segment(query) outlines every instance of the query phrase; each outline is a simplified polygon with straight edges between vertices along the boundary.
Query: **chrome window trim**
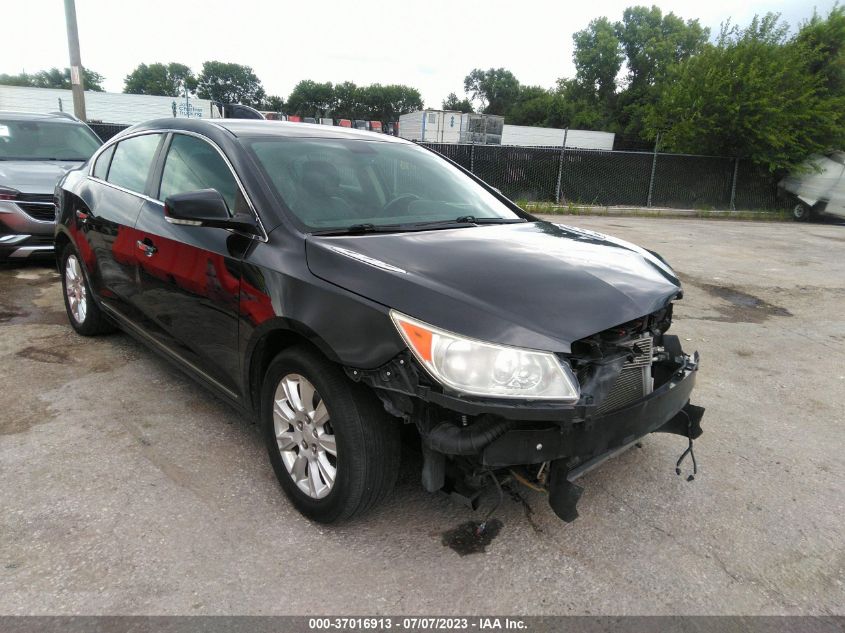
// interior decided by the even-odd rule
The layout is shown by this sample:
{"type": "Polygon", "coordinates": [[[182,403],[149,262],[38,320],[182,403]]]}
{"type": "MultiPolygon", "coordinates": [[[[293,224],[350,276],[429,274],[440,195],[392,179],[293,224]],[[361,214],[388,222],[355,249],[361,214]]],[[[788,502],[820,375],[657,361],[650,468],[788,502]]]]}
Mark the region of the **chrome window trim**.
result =
{"type": "Polygon", "coordinates": [[[100,148],[90,159],[87,177],[93,181],[107,185],[119,190],[136,196],[164,207],[163,202],[141,193],[130,190],[94,176],[93,171],[95,164],[101,153],[105,152],[108,148],[124,140],[135,137],[148,134],[182,134],[195,137],[211,145],[222,158],[233,176],[243,197],[256,219],[262,234],[261,236],[248,236],[265,243],[269,241],[268,234],[258,213],[241,180],[231,162],[220,147],[214,141],[199,133],[187,130],[177,129],[157,129],[153,130],[142,130],[111,139],[100,148]]]}
{"type": "MultiPolygon", "coordinates": [[[[151,198],[142,193],[131,190],[94,176],[93,174],[95,166],[101,154],[109,148],[117,145],[120,141],[135,137],[151,134],[166,134],[161,131],[155,130],[144,130],[111,139],[100,147],[88,161],[87,177],[97,182],[109,185],[114,188],[148,200],[152,200],[151,198]]],[[[154,160],[158,150],[154,154],[154,160]]]]}
{"type": "Polygon", "coordinates": [[[162,207],[165,205],[160,201],[138,192],[126,188],[90,175],[86,176],[90,180],[100,184],[105,185],[116,190],[129,194],[149,202],[157,204],[162,207]]]}
{"type": "MultiPolygon", "coordinates": [[[[116,135],[103,144],[91,157],[88,162],[88,176],[93,178],[93,173],[94,167],[101,154],[111,147],[123,140],[147,134],[162,134],[167,133],[159,130],[144,130],[122,135],[116,135]]],[[[102,179],[96,179],[102,182],[102,179]]]]}

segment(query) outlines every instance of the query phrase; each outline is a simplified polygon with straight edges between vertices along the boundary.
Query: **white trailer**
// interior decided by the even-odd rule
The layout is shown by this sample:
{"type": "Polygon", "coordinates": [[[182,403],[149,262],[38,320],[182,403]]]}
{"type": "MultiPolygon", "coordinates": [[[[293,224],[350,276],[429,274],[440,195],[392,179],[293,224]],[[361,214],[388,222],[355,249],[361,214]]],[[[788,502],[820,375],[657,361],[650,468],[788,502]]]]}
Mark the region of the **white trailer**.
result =
{"type": "Polygon", "coordinates": [[[459,143],[461,134],[462,113],[458,111],[433,110],[428,109],[400,115],[399,122],[399,136],[408,140],[447,143],[459,143]]]}
{"type": "Polygon", "coordinates": [[[502,134],[504,123],[504,117],[499,115],[494,115],[479,113],[464,113],[461,118],[461,134],[460,143],[479,144],[500,145],[502,140],[502,134]]]}
{"type": "MultiPolygon", "coordinates": [[[[85,91],[86,112],[89,121],[98,121],[122,124],[135,124],[153,119],[173,117],[187,118],[212,118],[212,106],[211,101],[192,98],[186,101],[185,97],[157,96],[85,91]]],[[[73,114],[73,102],[71,90],[10,86],[0,85],[0,110],[21,112],[48,113],[62,110],[73,114]]]]}
{"type": "Polygon", "coordinates": [[[561,147],[564,143],[567,148],[613,150],[614,133],[596,131],[537,127],[505,124],[502,133],[502,144],[520,146],[546,146],[561,147]]]}

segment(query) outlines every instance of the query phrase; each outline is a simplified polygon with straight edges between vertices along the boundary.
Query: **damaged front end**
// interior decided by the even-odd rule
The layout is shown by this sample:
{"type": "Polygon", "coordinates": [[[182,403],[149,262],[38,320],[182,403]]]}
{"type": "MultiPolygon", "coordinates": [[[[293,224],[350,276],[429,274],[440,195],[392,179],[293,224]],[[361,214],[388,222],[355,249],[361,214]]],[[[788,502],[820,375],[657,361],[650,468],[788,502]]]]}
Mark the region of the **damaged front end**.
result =
{"type": "Polygon", "coordinates": [[[544,400],[485,398],[448,391],[431,378],[412,353],[404,352],[377,370],[346,369],[350,378],[373,387],[390,413],[416,425],[422,441],[423,462],[422,483],[427,491],[444,490],[475,507],[481,489],[492,480],[499,486],[495,472],[503,470],[525,485],[547,491],[552,510],[566,522],[578,517],[576,506],[583,489],[573,482],[589,470],[653,432],[673,433],[687,438],[688,446],[675,468],[680,475],[680,461],[689,453],[695,465],[691,442],[702,434],[700,423],[705,409],[689,403],[699,363],[698,353],[685,354],[677,337],[666,334],[671,322],[672,304],[654,313],[572,343],[571,353],[559,358],[570,367],[581,388],[578,402],[564,403],[544,400]]]}

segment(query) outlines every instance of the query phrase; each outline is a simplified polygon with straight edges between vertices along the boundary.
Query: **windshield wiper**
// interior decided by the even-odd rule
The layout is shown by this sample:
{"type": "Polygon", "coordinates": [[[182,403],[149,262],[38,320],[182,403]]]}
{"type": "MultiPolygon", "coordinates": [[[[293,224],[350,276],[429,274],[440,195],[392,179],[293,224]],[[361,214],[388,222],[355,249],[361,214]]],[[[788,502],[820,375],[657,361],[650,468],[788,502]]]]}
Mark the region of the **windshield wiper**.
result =
{"type": "Polygon", "coordinates": [[[528,220],[520,218],[481,217],[466,215],[450,220],[444,220],[416,223],[412,226],[419,227],[458,226],[462,226],[488,224],[502,224],[523,223],[528,220]]]}
{"type": "Polygon", "coordinates": [[[371,233],[387,233],[407,230],[403,225],[395,224],[381,225],[377,225],[370,223],[364,223],[360,224],[356,224],[346,227],[312,231],[311,235],[349,235],[371,233]]]}
{"type": "Polygon", "coordinates": [[[327,229],[314,231],[310,234],[324,236],[329,235],[349,235],[375,233],[412,232],[440,228],[462,228],[476,226],[482,224],[500,224],[523,223],[527,221],[520,218],[509,218],[487,217],[476,218],[475,216],[467,215],[455,219],[399,224],[378,224],[367,223],[355,224],[348,227],[327,229]]]}

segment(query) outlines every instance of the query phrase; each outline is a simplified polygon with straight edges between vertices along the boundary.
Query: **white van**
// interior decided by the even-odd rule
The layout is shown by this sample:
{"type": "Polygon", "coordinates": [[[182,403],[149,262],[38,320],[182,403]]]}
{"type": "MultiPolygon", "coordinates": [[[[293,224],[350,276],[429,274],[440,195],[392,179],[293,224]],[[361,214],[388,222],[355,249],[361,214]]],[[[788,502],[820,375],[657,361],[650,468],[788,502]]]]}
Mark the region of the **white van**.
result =
{"type": "Polygon", "coordinates": [[[793,218],[798,221],[808,221],[821,214],[834,216],[845,219],[845,151],[835,151],[826,155],[812,155],[799,173],[790,174],[778,184],[782,189],[792,195],[794,202],[792,209],[793,218]]]}

